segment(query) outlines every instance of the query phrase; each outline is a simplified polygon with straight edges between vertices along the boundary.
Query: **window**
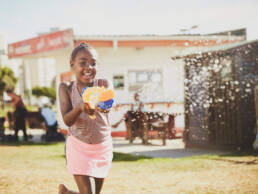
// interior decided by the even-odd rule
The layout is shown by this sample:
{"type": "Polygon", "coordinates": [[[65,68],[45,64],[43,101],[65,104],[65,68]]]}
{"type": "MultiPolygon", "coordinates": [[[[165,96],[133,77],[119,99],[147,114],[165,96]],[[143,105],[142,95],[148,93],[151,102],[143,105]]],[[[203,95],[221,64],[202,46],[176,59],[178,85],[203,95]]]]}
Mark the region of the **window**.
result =
{"type": "Polygon", "coordinates": [[[129,71],[128,73],[129,91],[137,91],[141,89],[145,86],[149,84],[158,84],[158,85],[162,84],[162,74],[160,70],[156,71],[146,70],[141,70],[139,71],[129,71]]]}
{"type": "Polygon", "coordinates": [[[114,75],[113,78],[113,86],[115,90],[123,90],[124,88],[124,75],[114,75]]]}

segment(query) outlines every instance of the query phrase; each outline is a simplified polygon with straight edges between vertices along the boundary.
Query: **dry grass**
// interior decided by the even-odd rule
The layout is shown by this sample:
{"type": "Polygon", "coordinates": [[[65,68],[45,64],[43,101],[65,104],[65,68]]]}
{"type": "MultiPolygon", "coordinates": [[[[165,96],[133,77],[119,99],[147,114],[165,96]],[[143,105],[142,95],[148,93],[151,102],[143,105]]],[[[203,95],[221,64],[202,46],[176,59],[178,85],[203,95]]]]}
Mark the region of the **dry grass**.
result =
{"type": "MultiPolygon", "coordinates": [[[[133,157],[129,155],[119,154],[115,154],[115,160],[113,163],[113,167],[109,175],[106,179],[103,189],[103,194],[136,194],[155,193],[159,194],[166,193],[252,193],[258,193],[258,160],[257,153],[244,153],[243,156],[239,155],[223,156],[208,156],[192,157],[181,159],[152,159],[144,157],[133,157]]],[[[46,194],[57,193],[58,184],[64,183],[70,188],[76,190],[76,186],[72,176],[67,173],[65,165],[65,159],[63,153],[63,143],[48,145],[0,145],[0,193],[8,194],[11,193],[32,194],[42,193],[46,194]]]]}

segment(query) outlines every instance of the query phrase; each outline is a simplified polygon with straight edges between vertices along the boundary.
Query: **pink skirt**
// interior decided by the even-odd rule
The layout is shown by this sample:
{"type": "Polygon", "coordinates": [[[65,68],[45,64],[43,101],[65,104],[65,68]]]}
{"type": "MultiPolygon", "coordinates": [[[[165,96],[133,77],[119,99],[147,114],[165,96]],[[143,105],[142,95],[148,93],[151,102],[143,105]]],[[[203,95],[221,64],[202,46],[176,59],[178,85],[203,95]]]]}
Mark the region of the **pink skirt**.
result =
{"type": "Polygon", "coordinates": [[[105,178],[108,174],[109,170],[111,169],[113,156],[113,151],[112,138],[104,142],[97,144],[88,144],[81,141],[69,134],[66,141],[66,157],[68,172],[74,175],[85,175],[98,178],[105,178]]]}

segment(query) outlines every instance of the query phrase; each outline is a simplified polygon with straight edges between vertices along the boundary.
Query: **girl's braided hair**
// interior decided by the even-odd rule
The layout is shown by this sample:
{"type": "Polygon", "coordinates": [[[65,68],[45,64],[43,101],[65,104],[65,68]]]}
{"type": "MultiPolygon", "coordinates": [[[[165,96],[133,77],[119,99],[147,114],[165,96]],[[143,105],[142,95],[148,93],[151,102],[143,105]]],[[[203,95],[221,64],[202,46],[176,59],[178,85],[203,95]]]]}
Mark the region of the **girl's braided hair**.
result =
{"type": "Polygon", "coordinates": [[[94,48],[89,45],[90,44],[85,43],[81,43],[81,44],[74,48],[73,52],[72,50],[71,58],[69,58],[73,61],[78,53],[79,52],[83,50],[92,49],[94,48]]]}

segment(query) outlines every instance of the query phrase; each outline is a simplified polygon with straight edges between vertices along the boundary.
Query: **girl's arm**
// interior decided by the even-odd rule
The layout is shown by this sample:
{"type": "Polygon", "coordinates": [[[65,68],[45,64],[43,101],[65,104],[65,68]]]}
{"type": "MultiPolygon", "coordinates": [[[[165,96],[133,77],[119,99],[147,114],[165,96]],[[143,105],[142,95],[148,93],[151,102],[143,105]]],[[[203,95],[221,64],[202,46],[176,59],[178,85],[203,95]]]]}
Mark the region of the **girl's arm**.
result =
{"type": "Polygon", "coordinates": [[[83,103],[80,104],[74,108],[73,109],[69,93],[69,88],[66,84],[62,83],[61,83],[59,87],[59,99],[61,112],[64,122],[67,126],[70,126],[74,124],[77,118],[81,113],[82,112],[84,112],[88,114],[94,114],[94,110],[91,110],[83,103]]]}

